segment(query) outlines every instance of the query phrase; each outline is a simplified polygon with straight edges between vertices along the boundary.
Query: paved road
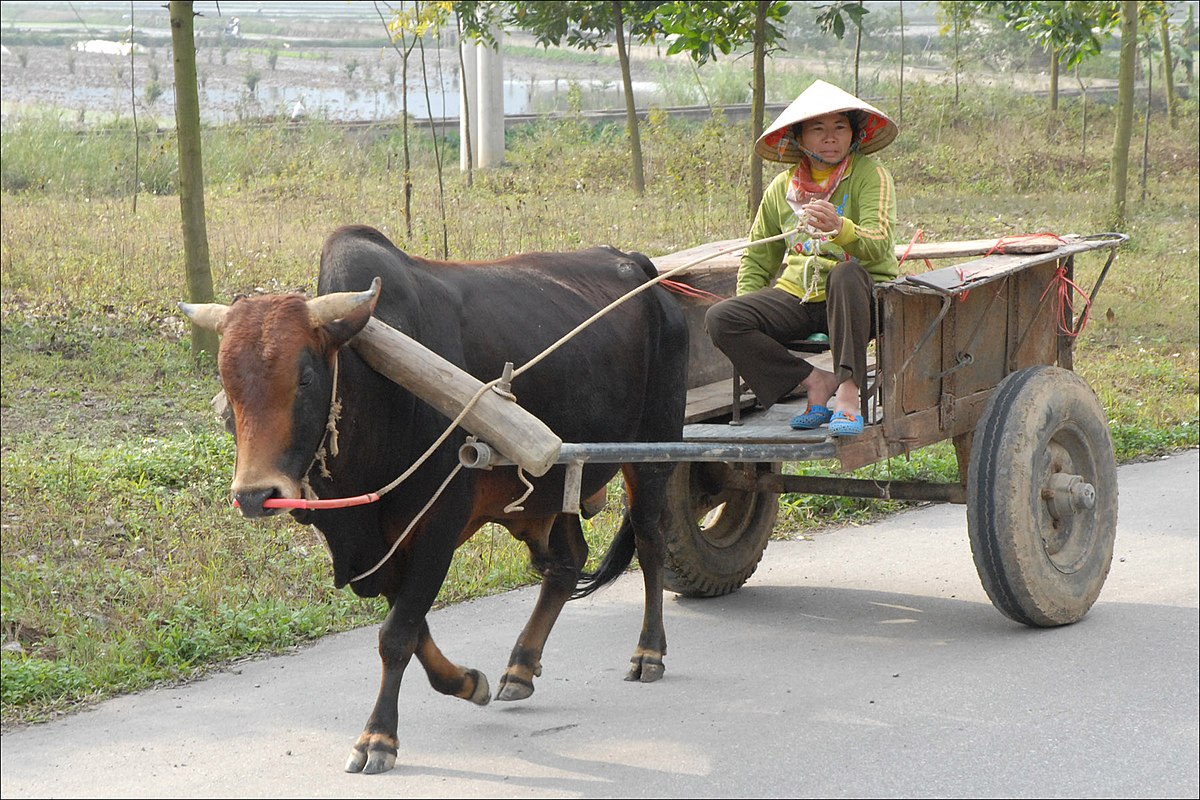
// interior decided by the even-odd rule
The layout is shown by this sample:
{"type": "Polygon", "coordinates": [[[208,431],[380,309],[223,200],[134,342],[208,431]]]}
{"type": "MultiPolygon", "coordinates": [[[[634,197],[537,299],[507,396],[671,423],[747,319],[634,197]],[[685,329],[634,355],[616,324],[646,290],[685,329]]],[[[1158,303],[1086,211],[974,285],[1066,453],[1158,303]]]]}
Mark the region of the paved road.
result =
{"type": "MultiPolygon", "coordinates": [[[[340,769],[373,701],[378,674],[373,627],[327,638],[298,654],[257,662],[194,684],[112,700],[87,713],[3,735],[2,797],[664,797],[831,796],[1196,797],[1198,793],[1198,459],[1196,450],[1164,460],[1120,468],[1121,514],[1113,568],[1100,601],[1080,624],[1036,631],[1009,622],[991,607],[974,573],[961,506],[922,508],[870,526],[824,534],[806,542],[774,542],[748,586],[730,597],[703,601],[669,599],[666,612],[671,645],[665,680],[650,686],[620,680],[640,624],[639,578],[631,574],[595,598],[568,605],[546,651],[544,675],[530,701],[479,708],[435,694],[414,665],[401,696],[401,750],[397,769],[382,776],[346,775],[340,769]]],[[[430,625],[448,655],[489,672],[494,686],[535,595],[525,590],[436,612],[430,625]]]]}

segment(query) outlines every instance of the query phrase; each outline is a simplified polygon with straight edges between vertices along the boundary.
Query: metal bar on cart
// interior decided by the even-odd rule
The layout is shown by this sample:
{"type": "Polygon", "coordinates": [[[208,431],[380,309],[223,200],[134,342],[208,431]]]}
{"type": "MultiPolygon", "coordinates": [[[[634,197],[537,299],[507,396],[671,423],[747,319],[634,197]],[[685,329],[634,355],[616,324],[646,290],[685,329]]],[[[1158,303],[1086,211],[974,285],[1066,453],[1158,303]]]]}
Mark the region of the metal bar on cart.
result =
{"type": "Polygon", "coordinates": [[[878,481],[874,480],[818,476],[768,474],[757,477],[755,490],[762,492],[831,495],[875,499],[966,504],[966,487],[960,483],[943,483],[904,481],[878,481]]]}
{"type": "MultiPolygon", "coordinates": [[[[723,444],[715,445],[681,442],[662,443],[602,443],[564,444],[557,463],[568,465],[564,489],[563,510],[570,513],[579,511],[580,476],[584,463],[679,462],[759,462],[804,460],[833,457],[837,447],[831,442],[811,444],[723,444]]],[[[818,476],[772,474],[743,479],[732,473],[728,479],[728,486],[752,492],[822,494],[877,499],[964,504],[966,500],[966,489],[962,484],[860,479],[818,476]]],[[[481,469],[515,464],[479,441],[468,441],[460,450],[460,461],[467,467],[481,469]]]]}
{"type": "MultiPolygon", "coordinates": [[[[590,463],[642,463],[665,462],[756,462],[816,460],[837,458],[836,442],[829,440],[815,443],[759,443],[755,444],[682,442],[632,443],[563,443],[555,464],[590,463]]],[[[482,442],[469,440],[460,449],[460,461],[465,467],[483,469],[497,466],[511,466],[515,463],[482,442]]]]}

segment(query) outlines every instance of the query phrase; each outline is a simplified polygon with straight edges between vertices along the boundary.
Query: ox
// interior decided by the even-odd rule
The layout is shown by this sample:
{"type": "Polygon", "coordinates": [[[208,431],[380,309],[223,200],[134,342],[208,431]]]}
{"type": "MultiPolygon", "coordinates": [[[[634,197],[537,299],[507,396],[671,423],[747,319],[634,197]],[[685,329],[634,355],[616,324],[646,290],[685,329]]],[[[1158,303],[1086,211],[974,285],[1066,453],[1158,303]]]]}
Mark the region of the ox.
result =
{"type": "MultiPolygon", "coordinates": [[[[646,257],[601,247],[570,254],[533,253],[481,263],[439,262],[408,256],[372,227],[352,226],[335,230],[322,249],[317,298],[283,295],[238,300],[231,304],[180,305],[192,321],[222,334],[217,364],[234,420],[237,454],[232,494],[248,518],[277,513],[266,500],[300,497],[305,480],[322,499],[375,492],[409,467],[443,432],[449,421],[413,394],[374,371],[347,344],[374,315],[484,382],[499,376],[506,361],[521,365],[613,300],[647,281],[655,270],[646,257]],[[335,392],[340,404],[337,452],[314,469],[335,392]]],[[[500,523],[526,545],[543,582],[533,613],[517,640],[496,694],[501,701],[530,697],[546,639],[566,600],[592,592],[621,573],[637,552],[645,584],[644,624],[625,679],[649,682],[661,679],[666,644],[662,618],[663,541],[659,523],[670,464],[622,464],[629,504],[619,531],[596,574],[582,573],[588,551],[578,515],[562,513],[563,466],[550,468],[517,512],[505,508],[526,492],[515,467],[460,471],[423,515],[418,514],[455,466],[465,434],[458,430],[407,481],[375,503],[342,509],[292,511],[297,520],[320,529],[332,555],[335,582],[364,597],[384,595],[391,606],[378,636],[383,675],[376,703],[346,765],[347,771],[381,772],[393,768],[397,753],[398,694],[404,669],[415,654],[435,690],[483,705],[490,701],[489,682],[481,672],[454,664],[435,645],[426,618],[459,546],[486,522],[500,523]],[[417,516],[419,520],[392,557],[368,577],[358,577],[375,566],[417,516]]],[[[511,384],[520,402],[566,442],[650,442],[678,440],[681,436],[686,390],[687,329],[680,307],[656,286],[613,310],[511,384]]],[[[591,463],[583,469],[582,497],[602,492],[619,467],[591,463]]]]}

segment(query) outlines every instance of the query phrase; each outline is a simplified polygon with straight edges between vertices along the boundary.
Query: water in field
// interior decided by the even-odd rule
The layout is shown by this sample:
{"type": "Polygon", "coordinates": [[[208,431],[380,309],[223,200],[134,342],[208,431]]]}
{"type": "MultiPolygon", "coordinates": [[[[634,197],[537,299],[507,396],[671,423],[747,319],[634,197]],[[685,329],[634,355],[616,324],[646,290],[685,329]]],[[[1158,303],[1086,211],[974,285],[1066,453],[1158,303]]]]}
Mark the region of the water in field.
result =
{"type": "MultiPolygon", "coordinates": [[[[397,119],[404,107],[401,73],[390,53],[363,49],[337,50],[319,54],[292,53],[290,57],[277,57],[276,67],[268,67],[261,53],[218,56],[216,50],[200,48],[197,62],[201,116],[206,123],[217,124],[256,119],[322,118],[337,121],[385,121],[397,119]]],[[[164,48],[135,52],[133,57],[92,50],[64,53],[58,49],[32,47],[3,53],[3,116],[6,121],[30,112],[51,112],[86,123],[131,115],[135,102],[140,119],[157,118],[164,126],[173,124],[174,88],[170,53],[164,48]]],[[[569,110],[619,109],[625,106],[617,74],[609,70],[563,70],[553,75],[554,66],[505,63],[504,113],[510,115],[569,110]]],[[[408,114],[418,119],[460,116],[460,97],[456,65],[446,57],[439,70],[431,69],[427,87],[418,68],[410,65],[407,98],[408,114]]],[[[644,80],[633,83],[639,105],[661,101],[659,84],[644,80]]]]}

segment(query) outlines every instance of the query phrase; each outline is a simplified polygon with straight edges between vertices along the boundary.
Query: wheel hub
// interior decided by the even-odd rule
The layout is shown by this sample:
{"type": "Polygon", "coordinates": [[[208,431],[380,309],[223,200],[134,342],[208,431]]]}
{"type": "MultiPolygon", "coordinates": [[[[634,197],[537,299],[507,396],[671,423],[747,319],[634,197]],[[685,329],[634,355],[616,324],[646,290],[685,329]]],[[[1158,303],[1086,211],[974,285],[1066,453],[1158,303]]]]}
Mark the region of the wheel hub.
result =
{"type": "Polygon", "coordinates": [[[1093,509],[1096,503],[1096,491],[1093,485],[1085,481],[1082,476],[1064,473],[1055,473],[1050,477],[1046,487],[1042,491],[1042,497],[1047,503],[1051,516],[1057,520],[1064,520],[1080,512],[1093,509]]]}

